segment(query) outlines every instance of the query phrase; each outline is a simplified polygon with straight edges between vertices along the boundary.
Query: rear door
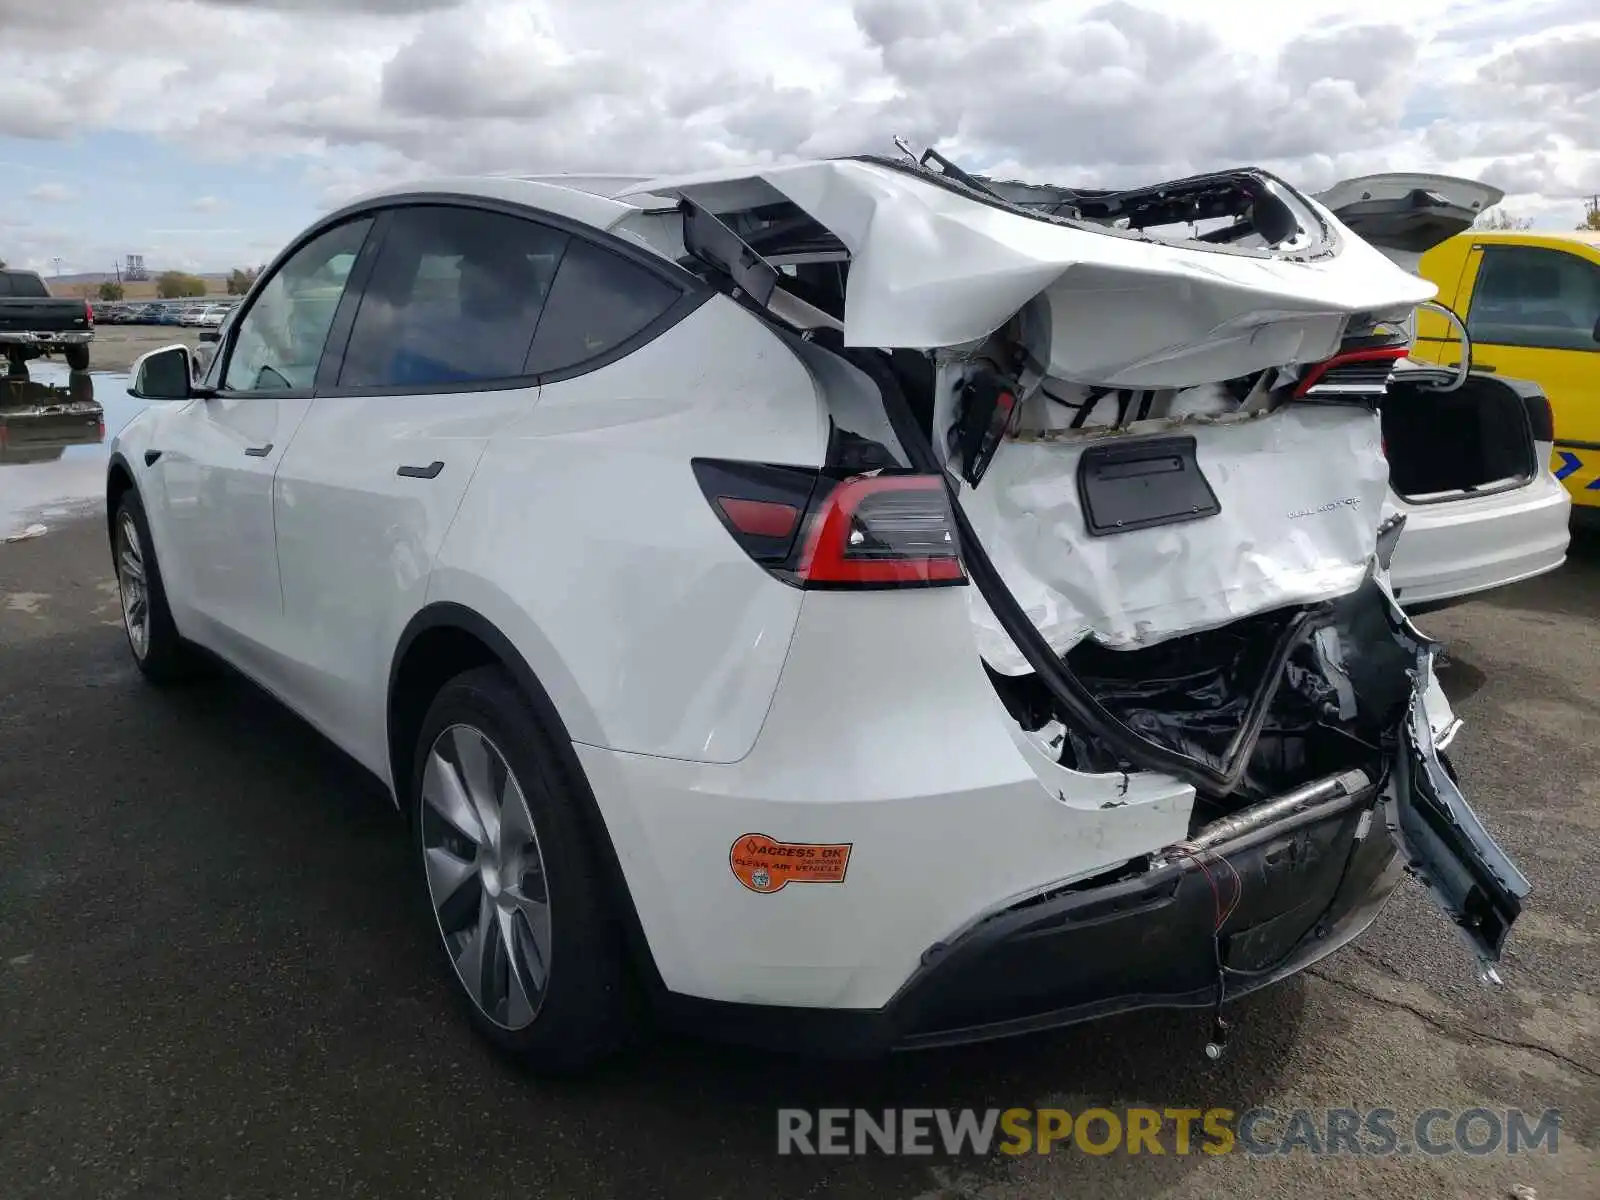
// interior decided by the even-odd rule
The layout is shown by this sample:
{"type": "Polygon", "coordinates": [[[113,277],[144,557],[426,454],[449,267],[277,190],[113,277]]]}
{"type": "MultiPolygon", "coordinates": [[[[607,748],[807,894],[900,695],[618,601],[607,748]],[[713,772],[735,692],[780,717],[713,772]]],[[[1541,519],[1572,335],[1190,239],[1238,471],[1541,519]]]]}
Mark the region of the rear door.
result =
{"type": "Polygon", "coordinates": [[[285,698],[341,745],[381,775],[387,775],[383,700],[391,654],[406,621],[423,605],[431,565],[490,436],[535,405],[539,386],[524,364],[547,296],[570,235],[515,212],[463,201],[392,207],[379,218],[376,258],[360,292],[345,344],[325,360],[308,414],[276,477],[274,512],[286,618],[285,698]]]}
{"type": "Polygon", "coordinates": [[[1575,504],[1600,507],[1600,249],[1577,241],[1539,245],[1487,239],[1471,247],[1461,288],[1468,331],[1473,342],[1473,368],[1537,382],[1550,400],[1555,420],[1556,446],[1551,470],[1566,484],[1575,504]]]}

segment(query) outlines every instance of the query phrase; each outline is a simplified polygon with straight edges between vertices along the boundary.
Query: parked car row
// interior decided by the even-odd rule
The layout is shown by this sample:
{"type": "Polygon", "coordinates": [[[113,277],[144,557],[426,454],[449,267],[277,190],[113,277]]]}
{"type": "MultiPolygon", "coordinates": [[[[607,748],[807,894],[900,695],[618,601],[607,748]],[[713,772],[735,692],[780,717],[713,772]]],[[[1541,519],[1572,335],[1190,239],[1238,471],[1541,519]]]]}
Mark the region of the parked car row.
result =
{"type": "Polygon", "coordinates": [[[102,302],[97,308],[97,318],[101,324],[172,325],[196,327],[218,327],[229,312],[238,304],[242,297],[229,297],[225,299],[197,301],[192,299],[181,300],[102,302]]]}

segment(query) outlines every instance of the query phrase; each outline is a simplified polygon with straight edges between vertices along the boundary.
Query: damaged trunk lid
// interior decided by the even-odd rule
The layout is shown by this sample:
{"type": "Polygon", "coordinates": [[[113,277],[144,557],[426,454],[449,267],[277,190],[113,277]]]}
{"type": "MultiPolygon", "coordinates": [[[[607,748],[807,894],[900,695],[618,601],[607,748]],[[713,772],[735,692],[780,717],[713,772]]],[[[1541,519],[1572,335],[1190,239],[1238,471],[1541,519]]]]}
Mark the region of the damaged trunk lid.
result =
{"type": "Polygon", "coordinates": [[[1449,717],[1430,712],[1433,647],[1392,603],[1378,551],[1398,532],[1383,516],[1388,479],[1377,406],[1408,343],[1404,324],[1435,289],[1350,232],[1328,209],[1261,171],[1241,170],[1122,193],[1008,190],[970,176],[881,160],[849,159],[629,184],[633,203],[682,213],[682,246],[738,299],[843,352],[878,380],[893,429],[914,468],[947,481],[979,651],[1011,715],[1075,771],[1164,773],[1195,788],[1197,820],[1246,811],[1322,776],[1358,769],[1379,786],[1388,820],[1412,865],[1485,962],[1496,960],[1528,886],[1471,812],[1433,743],[1449,717]],[[1219,223],[1223,237],[1172,235],[1169,227],[1191,220],[1219,223]]]}

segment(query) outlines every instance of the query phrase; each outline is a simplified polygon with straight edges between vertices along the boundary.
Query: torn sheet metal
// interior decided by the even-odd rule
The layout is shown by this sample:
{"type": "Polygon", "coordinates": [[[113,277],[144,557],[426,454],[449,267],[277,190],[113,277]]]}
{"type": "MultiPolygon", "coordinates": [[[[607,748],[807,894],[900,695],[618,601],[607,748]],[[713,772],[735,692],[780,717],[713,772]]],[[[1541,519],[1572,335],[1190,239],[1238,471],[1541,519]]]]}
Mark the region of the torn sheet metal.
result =
{"type": "MultiPolygon", "coordinates": [[[[1054,651],[1063,654],[1087,636],[1115,649],[1149,646],[1172,637],[1221,626],[1256,613],[1338,597],[1356,589],[1367,574],[1388,485],[1377,415],[1359,408],[1292,405],[1266,416],[1230,423],[1187,427],[1196,439],[1196,459],[1219,503],[1219,513],[1198,520],[1100,537],[1087,534],[1076,479],[1083,450],[1106,438],[1005,443],[977,490],[963,489],[960,502],[1004,581],[1054,651]]],[[[980,653],[998,672],[1015,675],[1030,669],[977,592],[970,589],[980,653]]]]}
{"type": "Polygon", "coordinates": [[[1036,297],[1047,291],[1052,375],[1105,385],[1164,387],[1227,379],[1291,362],[1317,361],[1332,354],[1351,314],[1407,309],[1434,296],[1434,286],[1405,272],[1346,230],[1322,207],[1294,193],[1308,225],[1319,226],[1316,252],[1297,256],[1168,240],[1090,224],[1047,219],[982,200],[885,163],[843,158],[659,179],[619,190],[618,197],[641,205],[684,196],[721,215],[790,201],[836,236],[852,256],[843,318],[846,345],[925,349],[967,344],[988,336],[1036,297]]]}

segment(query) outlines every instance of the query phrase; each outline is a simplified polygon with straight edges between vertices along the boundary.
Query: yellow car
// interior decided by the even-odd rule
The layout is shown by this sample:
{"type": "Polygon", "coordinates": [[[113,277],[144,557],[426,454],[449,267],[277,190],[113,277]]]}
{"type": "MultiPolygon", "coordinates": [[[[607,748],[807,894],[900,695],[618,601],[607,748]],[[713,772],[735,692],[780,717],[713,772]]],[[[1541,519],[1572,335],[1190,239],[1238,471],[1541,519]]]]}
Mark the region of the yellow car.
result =
{"type": "MultiPolygon", "coordinates": [[[[1547,395],[1554,413],[1555,435],[1552,471],[1568,490],[1575,506],[1600,511],[1600,232],[1566,232],[1466,230],[1423,254],[1420,273],[1439,288],[1438,300],[1463,317],[1472,345],[1472,369],[1535,381],[1547,395]]],[[[1460,357],[1460,339],[1441,315],[1421,313],[1413,358],[1452,362],[1460,357]]]]}

